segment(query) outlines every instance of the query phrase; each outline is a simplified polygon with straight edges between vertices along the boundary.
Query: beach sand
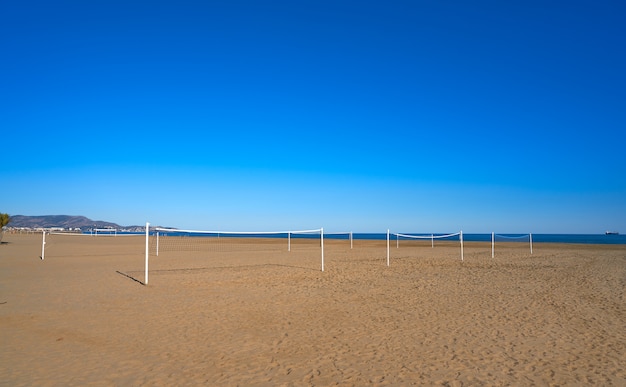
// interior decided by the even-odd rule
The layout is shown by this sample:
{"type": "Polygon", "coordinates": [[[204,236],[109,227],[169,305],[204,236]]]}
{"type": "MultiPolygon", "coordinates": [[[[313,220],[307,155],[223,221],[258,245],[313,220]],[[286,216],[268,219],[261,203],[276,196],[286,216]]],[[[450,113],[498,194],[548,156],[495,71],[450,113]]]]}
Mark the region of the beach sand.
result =
{"type": "Polygon", "coordinates": [[[203,385],[244,386],[396,386],[419,385],[471,386],[482,385],[626,385],[626,246],[546,244],[535,244],[532,256],[526,244],[499,244],[492,259],[490,243],[465,243],[463,262],[456,244],[391,246],[390,267],[386,265],[386,241],[355,241],[353,250],[347,241],[325,240],[325,272],[320,271],[319,241],[293,241],[291,253],[253,240],[239,246],[215,248],[210,253],[170,252],[150,257],[149,285],[144,285],[144,237],[50,237],[45,259],[41,260],[41,235],[5,234],[0,250],[0,385],[13,386],[203,385]]]}

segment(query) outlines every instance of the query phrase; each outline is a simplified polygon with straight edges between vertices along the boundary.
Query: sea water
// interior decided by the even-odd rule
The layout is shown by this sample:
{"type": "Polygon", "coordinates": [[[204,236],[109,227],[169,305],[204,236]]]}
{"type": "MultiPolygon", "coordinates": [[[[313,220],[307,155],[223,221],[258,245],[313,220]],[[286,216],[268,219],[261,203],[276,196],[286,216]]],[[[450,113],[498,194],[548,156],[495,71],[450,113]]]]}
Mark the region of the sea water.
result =
{"type": "MultiPolygon", "coordinates": [[[[612,234],[608,235],[604,234],[532,234],[533,243],[558,243],[581,244],[622,244],[626,245],[626,234],[612,234]]],[[[497,243],[504,242],[525,242],[529,241],[529,234],[512,234],[505,233],[496,235],[497,243]]],[[[469,242],[491,242],[492,234],[476,233],[463,233],[463,240],[469,242]]],[[[388,233],[353,233],[352,238],[356,240],[386,240],[388,233]]],[[[269,238],[286,238],[286,233],[276,235],[258,234],[236,235],[219,235],[223,237],[258,238],[258,237],[269,238]]],[[[319,234],[311,233],[313,234],[291,234],[290,238],[299,239],[304,238],[319,239],[319,234]]],[[[349,234],[345,233],[343,234],[325,234],[324,239],[349,239],[349,234]]],[[[431,233],[417,233],[403,232],[402,234],[422,237],[426,240],[430,239],[431,233]]],[[[458,235],[449,238],[437,239],[437,236],[445,235],[441,233],[439,234],[434,234],[435,240],[458,240],[458,235]]],[[[197,234],[192,236],[216,237],[218,234],[197,234]]],[[[144,233],[121,232],[117,234],[132,234],[143,235],[144,233]]],[[[395,240],[397,235],[390,233],[390,239],[395,240]]],[[[178,235],[174,232],[169,232],[170,235],[178,235]]]]}
{"type": "MultiPolygon", "coordinates": [[[[585,234],[532,234],[533,243],[560,243],[583,244],[626,244],[626,235],[585,234]]],[[[501,242],[511,241],[512,242],[525,242],[529,240],[528,234],[496,234],[496,241],[501,242]],[[502,238],[497,236],[503,236],[509,238],[502,238]]],[[[492,234],[468,233],[470,234],[463,233],[463,240],[470,242],[491,242],[492,234]]],[[[384,240],[388,237],[386,233],[353,233],[353,239],[363,239],[384,240]]],[[[408,235],[417,235],[427,239],[432,234],[416,233],[400,233],[408,235]]],[[[391,234],[390,239],[395,239],[395,234],[391,234]]],[[[340,239],[346,239],[346,235],[342,235],[340,239]]],[[[333,236],[326,236],[324,237],[334,239],[333,236]]],[[[458,236],[455,236],[453,240],[458,240],[458,236]]],[[[439,235],[444,234],[434,234],[435,238],[439,235]]],[[[449,240],[452,238],[445,238],[449,240]]]]}

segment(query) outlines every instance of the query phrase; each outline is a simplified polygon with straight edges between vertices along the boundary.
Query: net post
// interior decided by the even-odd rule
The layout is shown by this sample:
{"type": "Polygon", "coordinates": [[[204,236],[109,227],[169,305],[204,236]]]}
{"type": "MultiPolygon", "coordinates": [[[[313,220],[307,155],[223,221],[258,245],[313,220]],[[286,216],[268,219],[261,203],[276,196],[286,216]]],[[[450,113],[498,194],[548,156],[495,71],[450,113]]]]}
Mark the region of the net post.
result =
{"type": "Polygon", "coordinates": [[[45,238],[45,234],[46,234],[45,230],[43,230],[42,235],[42,247],[41,260],[44,260],[45,256],[45,245],[46,243],[45,238]]]}
{"type": "Polygon", "coordinates": [[[396,244],[396,248],[399,248],[399,236],[397,233],[396,236],[397,243],[396,244]]]}
{"type": "Polygon", "coordinates": [[[463,233],[461,229],[460,234],[460,238],[461,254],[461,260],[464,261],[464,257],[463,244],[463,233]]]}
{"type": "Polygon", "coordinates": [[[431,234],[431,248],[434,248],[434,234],[431,234]]]}
{"type": "Polygon", "coordinates": [[[145,276],[144,285],[148,285],[148,274],[149,254],[149,222],[146,222],[146,226],[145,229],[146,233],[145,244],[145,276]]]}
{"type": "Polygon", "coordinates": [[[350,240],[351,250],[353,247],[353,234],[354,233],[350,232],[350,240]]]}
{"type": "Polygon", "coordinates": [[[159,231],[156,231],[156,256],[160,255],[159,254],[159,231]]]}
{"type": "Polygon", "coordinates": [[[532,233],[529,234],[530,244],[530,253],[532,256],[533,252],[533,248],[532,237],[532,233]]]}
{"type": "Polygon", "coordinates": [[[493,232],[492,231],[491,246],[491,255],[493,259],[494,257],[495,237],[495,233],[493,232]]]}
{"type": "Polygon", "coordinates": [[[321,270],[323,273],[324,269],[324,237],[323,239],[324,232],[322,227],[320,230],[321,249],[321,270]]]}
{"type": "Polygon", "coordinates": [[[388,228],[387,233],[387,266],[391,265],[390,264],[390,249],[389,251],[390,239],[389,241],[390,233],[388,228]]]}

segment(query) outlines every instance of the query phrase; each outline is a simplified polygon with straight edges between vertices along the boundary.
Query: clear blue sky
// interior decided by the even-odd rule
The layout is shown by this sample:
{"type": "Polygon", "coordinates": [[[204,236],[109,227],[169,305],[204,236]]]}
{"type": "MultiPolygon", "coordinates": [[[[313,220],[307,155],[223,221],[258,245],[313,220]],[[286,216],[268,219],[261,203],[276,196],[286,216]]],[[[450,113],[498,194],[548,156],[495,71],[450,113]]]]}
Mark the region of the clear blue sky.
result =
{"type": "Polygon", "coordinates": [[[0,212],[25,215],[69,214],[128,225],[145,223],[186,228],[234,230],[275,230],[325,227],[328,231],[383,232],[481,232],[600,233],[607,229],[626,230],[626,3],[619,1],[213,1],[81,1],[37,2],[8,0],[0,5],[0,138],[3,159],[0,165],[0,212]]]}

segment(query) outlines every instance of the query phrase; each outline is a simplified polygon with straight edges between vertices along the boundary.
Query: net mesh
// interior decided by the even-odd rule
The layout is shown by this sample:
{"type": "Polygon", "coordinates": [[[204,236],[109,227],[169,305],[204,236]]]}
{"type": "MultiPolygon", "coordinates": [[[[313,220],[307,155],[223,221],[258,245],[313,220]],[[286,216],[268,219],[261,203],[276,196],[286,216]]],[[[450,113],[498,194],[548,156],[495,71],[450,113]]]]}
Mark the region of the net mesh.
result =
{"type": "Polygon", "coordinates": [[[40,258],[45,259],[60,257],[82,256],[86,257],[105,256],[113,256],[140,255],[145,249],[145,236],[141,234],[85,234],[77,232],[46,232],[42,237],[42,252],[40,258]]]}
{"type": "Polygon", "coordinates": [[[460,247],[460,257],[463,261],[463,241],[462,232],[457,233],[443,234],[407,234],[399,233],[390,235],[390,244],[395,243],[395,249],[391,249],[388,255],[396,258],[410,258],[431,255],[432,248],[440,247],[457,251],[460,247]]]}
{"type": "Polygon", "coordinates": [[[165,265],[170,268],[179,267],[204,267],[241,266],[274,264],[283,265],[303,265],[311,268],[315,267],[319,269],[321,253],[321,230],[314,230],[279,232],[238,232],[204,231],[167,229],[157,229],[153,234],[149,245],[150,255],[156,256],[155,265],[165,265]]]}
{"type": "Polygon", "coordinates": [[[436,245],[446,245],[451,242],[458,244],[460,240],[460,233],[442,234],[399,234],[395,234],[396,242],[397,247],[402,246],[429,246],[433,247],[436,245]]]}
{"type": "Polygon", "coordinates": [[[495,232],[492,236],[492,257],[495,257],[495,250],[509,249],[513,248],[518,249],[524,248],[525,249],[529,249],[531,255],[533,252],[532,234],[525,234],[521,235],[517,234],[509,234],[505,235],[501,234],[495,234],[495,232]]]}

